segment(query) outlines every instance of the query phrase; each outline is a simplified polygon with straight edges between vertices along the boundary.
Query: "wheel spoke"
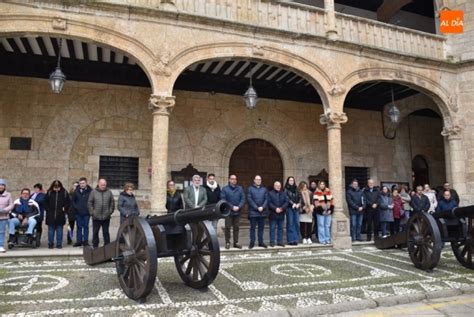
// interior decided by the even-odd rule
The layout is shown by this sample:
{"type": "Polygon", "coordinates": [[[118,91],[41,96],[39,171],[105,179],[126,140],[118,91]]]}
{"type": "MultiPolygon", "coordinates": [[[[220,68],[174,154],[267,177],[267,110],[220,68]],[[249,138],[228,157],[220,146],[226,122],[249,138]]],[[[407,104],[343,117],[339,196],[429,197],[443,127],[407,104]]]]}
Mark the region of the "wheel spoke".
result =
{"type": "Polygon", "coordinates": [[[205,266],[208,271],[210,266],[209,264],[209,261],[206,261],[208,260],[203,257],[204,256],[199,255],[198,258],[201,263],[205,266]]]}
{"type": "Polygon", "coordinates": [[[211,256],[212,253],[211,252],[209,249],[200,249],[199,252],[201,255],[206,256],[211,256]]]}
{"type": "Polygon", "coordinates": [[[136,235],[137,228],[134,226],[130,226],[129,228],[130,242],[130,246],[134,249],[135,249],[135,245],[136,235]]]}
{"type": "Polygon", "coordinates": [[[190,259],[190,256],[191,255],[187,254],[182,257],[184,258],[181,258],[179,262],[181,266],[182,265],[189,259],[190,259]]]}
{"type": "Polygon", "coordinates": [[[144,248],[146,247],[146,243],[145,236],[140,233],[139,233],[138,237],[135,242],[134,246],[135,250],[139,250],[144,248]]]}
{"type": "Polygon", "coordinates": [[[143,250],[139,250],[136,254],[136,258],[141,261],[146,261],[147,259],[147,253],[145,249],[141,249],[143,250]]]}
{"type": "Polygon", "coordinates": [[[193,279],[194,281],[198,280],[198,271],[199,265],[198,261],[194,258],[193,259],[193,279]]]}
{"type": "Polygon", "coordinates": [[[189,260],[185,273],[186,275],[190,275],[191,271],[193,266],[194,258],[190,258],[190,262],[189,260]]]}

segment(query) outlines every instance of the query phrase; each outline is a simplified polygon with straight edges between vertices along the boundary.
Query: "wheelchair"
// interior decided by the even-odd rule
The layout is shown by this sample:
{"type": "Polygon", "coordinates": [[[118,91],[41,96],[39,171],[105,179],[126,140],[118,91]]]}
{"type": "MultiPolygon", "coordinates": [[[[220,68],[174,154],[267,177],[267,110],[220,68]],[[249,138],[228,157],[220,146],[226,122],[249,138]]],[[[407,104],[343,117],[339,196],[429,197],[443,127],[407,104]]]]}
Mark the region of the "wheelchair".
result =
{"type": "Polygon", "coordinates": [[[15,247],[23,247],[36,249],[36,248],[40,247],[41,242],[42,228],[42,221],[38,221],[36,225],[30,239],[26,233],[28,228],[28,224],[25,225],[21,224],[15,229],[15,234],[12,240],[8,242],[8,249],[12,249],[15,247]]]}

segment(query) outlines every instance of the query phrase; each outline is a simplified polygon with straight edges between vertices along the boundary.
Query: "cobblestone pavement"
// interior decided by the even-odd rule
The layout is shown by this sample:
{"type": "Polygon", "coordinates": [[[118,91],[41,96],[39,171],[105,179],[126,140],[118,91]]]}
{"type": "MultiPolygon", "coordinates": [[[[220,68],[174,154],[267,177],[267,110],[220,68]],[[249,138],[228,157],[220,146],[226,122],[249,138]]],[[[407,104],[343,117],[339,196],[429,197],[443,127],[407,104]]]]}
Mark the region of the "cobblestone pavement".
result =
{"type": "Polygon", "coordinates": [[[125,297],[120,290],[113,262],[91,267],[87,266],[80,257],[0,259],[0,313],[9,316],[22,315],[57,315],[72,314],[84,316],[209,316],[232,315],[276,311],[288,314],[288,310],[308,311],[312,314],[333,312],[326,307],[344,307],[348,310],[368,308],[379,300],[392,300],[397,297],[399,302],[421,300],[434,293],[461,294],[460,290],[474,290],[474,272],[460,266],[449,250],[444,251],[438,267],[430,273],[415,269],[406,251],[393,250],[384,252],[371,246],[355,248],[351,251],[321,250],[289,250],[270,252],[223,253],[220,273],[214,284],[205,291],[198,291],[185,286],[180,279],[171,258],[160,259],[158,265],[158,277],[155,288],[145,304],[139,304],[125,297]]]}

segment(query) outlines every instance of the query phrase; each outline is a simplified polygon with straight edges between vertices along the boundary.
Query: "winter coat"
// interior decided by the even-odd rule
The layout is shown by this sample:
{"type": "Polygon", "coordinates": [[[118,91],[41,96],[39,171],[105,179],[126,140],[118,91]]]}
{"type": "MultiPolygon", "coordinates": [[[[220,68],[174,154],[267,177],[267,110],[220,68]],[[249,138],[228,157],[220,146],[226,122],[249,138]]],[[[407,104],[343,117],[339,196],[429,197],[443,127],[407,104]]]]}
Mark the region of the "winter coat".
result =
{"type": "Polygon", "coordinates": [[[109,189],[101,190],[97,188],[90,193],[88,201],[88,209],[94,220],[109,220],[114,211],[115,207],[115,201],[112,193],[109,189]]]}
{"type": "Polygon", "coordinates": [[[207,199],[207,204],[215,204],[220,200],[221,190],[220,186],[218,184],[217,186],[214,190],[208,186],[206,185],[202,186],[206,189],[207,199]]]}
{"type": "Polygon", "coordinates": [[[36,194],[36,197],[34,193],[30,197],[30,199],[32,199],[39,205],[40,216],[37,218],[41,223],[44,219],[44,215],[45,211],[44,203],[46,194],[42,192],[40,192],[36,194]],[[36,198],[33,199],[33,196],[36,198]]]}
{"type": "Polygon", "coordinates": [[[406,211],[410,211],[412,208],[410,204],[411,202],[411,196],[407,193],[400,193],[400,196],[403,202],[403,209],[406,211]]]}
{"type": "Polygon", "coordinates": [[[373,187],[372,191],[368,188],[364,188],[363,193],[363,199],[366,210],[373,210],[372,207],[373,204],[377,204],[378,206],[380,193],[379,188],[373,187]]]}
{"type": "Polygon", "coordinates": [[[381,194],[379,197],[379,203],[378,201],[379,211],[379,221],[382,222],[393,222],[394,220],[392,207],[389,206],[393,204],[392,197],[389,195],[381,194]]]}
{"type": "Polygon", "coordinates": [[[289,200],[287,191],[283,190],[277,191],[273,189],[273,190],[269,191],[268,194],[268,206],[270,214],[269,217],[271,219],[284,219],[285,217],[286,209],[289,205],[289,200]],[[283,210],[279,213],[277,213],[275,209],[280,208],[283,210]]]}
{"type": "Polygon", "coordinates": [[[435,211],[438,203],[436,196],[436,195],[435,191],[430,191],[428,192],[424,192],[424,196],[425,194],[428,198],[430,203],[430,207],[428,211],[431,213],[435,211]]]}
{"type": "Polygon", "coordinates": [[[426,195],[422,194],[421,197],[416,194],[413,196],[410,204],[413,209],[414,214],[415,213],[420,212],[427,212],[430,208],[430,203],[428,198],[426,195]]]}
{"type": "Polygon", "coordinates": [[[288,198],[288,207],[291,208],[292,208],[293,204],[302,204],[302,199],[301,194],[297,188],[296,186],[287,186],[285,187],[288,198]]]}
{"type": "Polygon", "coordinates": [[[129,217],[133,215],[139,215],[139,209],[136,200],[135,196],[132,194],[130,195],[125,192],[121,192],[119,196],[117,208],[119,211],[121,218],[125,218],[129,217]]]}
{"type": "Polygon", "coordinates": [[[439,212],[447,211],[451,211],[458,206],[457,202],[452,198],[449,200],[445,200],[443,197],[443,199],[439,201],[437,207],[436,211],[441,211],[439,212]]]}
{"type": "Polygon", "coordinates": [[[363,214],[363,210],[359,211],[360,207],[364,208],[365,207],[363,202],[363,191],[359,189],[360,188],[355,189],[351,186],[347,189],[346,194],[346,200],[349,210],[350,215],[358,215],[363,214]]]}
{"type": "MultiPolygon", "coordinates": [[[[451,194],[451,199],[453,199],[459,206],[460,200],[459,196],[456,190],[452,189],[449,190],[451,194]]],[[[444,199],[444,187],[443,189],[439,191],[437,199],[439,201],[444,199]]]]}
{"type": "Polygon", "coordinates": [[[78,185],[74,192],[72,198],[72,206],[75,213],[81,215],[89,215],[88,205],[88,199],[92,189],[91,187],[87,185],[88,186],[84,189],[82,191],[78,185]]]}
{"type": "Polygon", "coordinates": [[[245,195],[242,187],[239,185],[234,186],[230,184],[228,184],[222,188],[220,195],[220,199],[221,199],[226,201],[233,206],[235,206],[239,207],[239,211],[234,211],[232,210],[230,214],[232,216],[239,216],[241,210],[244,206],[245,202],[245,195]]]}
{"type": "Polygon", "coordinates": [[[247,198],[249,206],[249,211],[248,218],[268,217],[269,214],[268,209],[268,192],[266,188],[262,185],[258,187],[254,183],[248,188],[247,198]],[[263,211],[261,212],[258,211],[258,207],[263,207],[263,211]]]}
{"type": "Polygon", "coordinates": [[[393,218],[395,219],[399,219],[403,216],[404,212],[403,207],[403,201],[400,196],[395,196],[397,197],[392,197],[393,205],[394,205],[393,210],[393,218]]]}
{"type": "Polygon", "coordinates": [[[179,192],[175,192],[173,196],[169,193],[167,193],[166,210],[167,208],[168,213],[173,213],[177,211],[178,210],[183,209],[183,202],[181,194],[179,192]]]}
{"type": "Polygon", "coordinates": [[[19,214],[28,217],[35,217],[36,219],[40,216],[39,210],[39,206],[34,200],[30,199],[27,200],[29,201],[25,201],[21,198],[17,198],[13,203],[13,208],[11,211],[11,215],[13,218],[17,218],[19,214]]]}
{"type": "Polygon", "coordinates": [[[190,209],[188,208],[202,207],[206,205],[207,203],[207,194],[206,190],[203,186],[199,186],[197,205],[196,207],[195,204],[195,196],[194,185],[189,185],[191,186],[186,187],[184,191],[183,196],[185,207],[185,208],[190,209]]]}
{"type": "Polygon", "coordinates": [[[65,224],[65,219],[66,213],[70,207],[70,197],[68,192],[63,188],[57,192],[52,190],[47,192],[45,199],[46,221],[46,225],[57,226],[61,226],[65,224]]]}
{"type": "Polygon", "coordinates": [[[5,220],[9,219],[9,214],[11,210],[12,210],[14,206],[12,198],[10,193],[5,190],[1,195],[0,193],[0,220],[5,220]]]}
{"type": "Polygon", "coordinates": [[[315,209],[318,214],[323,215],[331,215],[334,210],[334,206],[333,197],[331,191],[327,188],[326,188],[323,193],[319,188],[315,191],[313,198],[314,198],[314,202],[316,209],[315,209]],[[325,210],[324,205],[326,205],[326,209],[325,210]]]}
{"type": "Polygon", "coordinates": [[[314,208],[313,199],[313,194],[311,191],[307,190],[308,199],[307,199],[305,204],[305,198],[304,200],[305,195],[305,191],[300,192],[301,198],[301,207],[300,222],[312,223],[313,219],[313,212],[314,208]]]}

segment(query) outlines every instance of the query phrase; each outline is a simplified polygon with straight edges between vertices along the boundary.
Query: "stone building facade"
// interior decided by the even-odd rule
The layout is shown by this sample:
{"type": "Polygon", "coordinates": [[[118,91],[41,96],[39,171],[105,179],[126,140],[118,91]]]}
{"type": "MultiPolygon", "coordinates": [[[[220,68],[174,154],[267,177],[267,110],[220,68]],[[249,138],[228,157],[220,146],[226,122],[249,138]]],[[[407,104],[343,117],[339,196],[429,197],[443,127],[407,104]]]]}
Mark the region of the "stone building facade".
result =
{"type": "Polygon", "coordinates": [[[474,91],[474,63],[466,47],[472,44],[474,5],[467,0],[438,1],[440,6],[465,10],[465,34],[449,37],[434,35],[335,13],[333,0],[326,0],[324,10],[284,2],[266,1],[217,1],[211,5],[206,1],[103,0],[86,4],[77,3],[58,4],[54,1],[12,1],[0,4],[0,37],[20,35],[51,35],[86,41],[127,54],[136,61],[147,75],[151,89],[70,81],[61,95],[55,95],[47,90],[47,80],[0,75],[0,164],[3,177],[9,179],[10,188],[15,190],[38,181],[47,183],[56,177],[69,183],[81,176],[97,178],[99,155],[137,156],[140,160],[139,172],[140,194],[151,212],[163,212],[166,182],[172,171],[178,170],[190,163],[197,169],[216,173],[221,184],[226,181],[232,151],[247,139],[261,139],[271,143],[282,157],[284,176],[294,175],[299,181],[326,168],[336,203],[333,231],[335,247],[347,247],[350,243],[347,214],[344,210],[344,166],[367,167],[375,181],[411,182],[411,161],[415,155],[421,155],[429,162],[431,183],[438,184],[447,178],[459,192],[464,204],[474,202],[474,134],[472,102],[474,91]],[[224,59],[247,59],[278,65],[299,74],[314,86],[321,100],[321,104],[268,99],[261,99],[254,111],[245,111],[241,96],[174,90],[175,81],[186,68],[201,61],[216,61],[224,59]],[[403,84],[420,92],[425,100],[402,100],[402,122],[398,125],[383,127],[380,112],[344,108],[344,101],[353,87],[368,81],[384,81],[403,84]],[[32,151],[8,150],[11,136],[32,137],[32,151]],[[433,109],[442,119],[409,115],[420,107],[433,109]],[[393,140],[385,138],[383,132],[397,134],[393,140]]]}

